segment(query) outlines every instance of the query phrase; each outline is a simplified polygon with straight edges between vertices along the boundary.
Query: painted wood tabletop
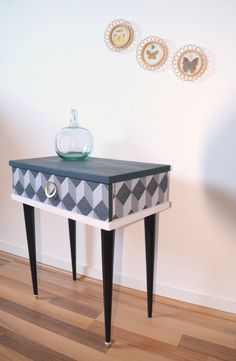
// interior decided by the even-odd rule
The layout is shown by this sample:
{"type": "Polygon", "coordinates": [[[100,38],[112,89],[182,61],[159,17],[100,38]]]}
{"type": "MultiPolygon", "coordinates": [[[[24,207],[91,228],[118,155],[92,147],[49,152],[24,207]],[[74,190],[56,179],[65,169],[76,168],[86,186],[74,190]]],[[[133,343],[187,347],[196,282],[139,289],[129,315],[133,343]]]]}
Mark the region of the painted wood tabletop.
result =
{"type": "Polygon", "coordinates": [[[61,176],[72,177],[89,181],[108,184],[112,183],[146,176],[170,171],[170,165],[129,161],[109,159],[88,157],[88,158],[82,161],[72,161],[64,160],[56,155],[51,157],[47,157],[27,159],[13,160],[9,161],[9,165],[16,168],[28,169],[34,171],[38,171],[61,176]]]}

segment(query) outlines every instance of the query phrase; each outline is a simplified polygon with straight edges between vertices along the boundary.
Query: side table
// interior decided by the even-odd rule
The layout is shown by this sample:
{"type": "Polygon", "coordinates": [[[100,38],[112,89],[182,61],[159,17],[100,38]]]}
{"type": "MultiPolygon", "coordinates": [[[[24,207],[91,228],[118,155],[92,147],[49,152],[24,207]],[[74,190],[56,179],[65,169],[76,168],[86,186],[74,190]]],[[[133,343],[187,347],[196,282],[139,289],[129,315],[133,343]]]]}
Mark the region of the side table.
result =
{"type": "Polygon", "coordinates": [[[148,317],[152,317],[154,261],[155,233],[156,215],[170,207],[168,182],[170,166],[165,165],[97,158],[88,158],[83,161],[66,161],[56,156],[50,157],[16,160],[12,160],[8,163],[12,168],[13,188],[11,198],[23,204],[25,223],[31,271],[34,297],[38,297],[37,271],[36,264],[35,229],[34,207],[66,217],[68,221],[73,280],[76,280],[76,221],[96,227],[101,229],[102,263],[105,331],[105,345],[109,348],[111,344],[112,283],[113,279],[113,269],[115,229],[119,228],[143,219],[145,228],[146,264],[147,290],[147,303],[148,317]]]}

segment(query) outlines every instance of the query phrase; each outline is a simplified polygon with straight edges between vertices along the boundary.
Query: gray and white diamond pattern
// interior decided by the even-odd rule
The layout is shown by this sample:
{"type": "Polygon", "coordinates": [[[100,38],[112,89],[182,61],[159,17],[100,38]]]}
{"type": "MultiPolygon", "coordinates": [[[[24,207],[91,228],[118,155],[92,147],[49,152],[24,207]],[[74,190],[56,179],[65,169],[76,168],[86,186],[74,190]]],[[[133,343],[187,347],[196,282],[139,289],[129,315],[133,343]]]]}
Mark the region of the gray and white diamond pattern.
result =
{"type": "Polygon", "coordinates": [[[113,184],[113,219],[117,219],[142,210],[148,208],[149,208],[167,201],[168,199],[168,172],[164,173],[158,174],[116,183],[113,184]]]}
{"type": "Polygon", "coordinates": [[[112,184],[112,212],[109,208],[109,185],[72,178],[57,176],[45,173],[32,171],[13,167],[13,193],[18,195],[24,197],[63,209],[105,221],[109,221],[112,219],[117,219],[153,206],[160,204],[168,200],[168,173],[163,173],[116,183],[112,184]],[[54,182],[57,187],[57,198],[47,198],[44,189],[48,181],[54,182]],[[111,219],[108,217],[111,213],[111,219]]]}
{"type": "Polygon", "coordinates": [[[105,221],[109,221],[109,192],[108,185],[99,183],[85,181],[72,178],[57,176],[39,172],[35,172],[18,168],[13,168],[13,193],[18,195],[24,197],[50,205],[51,205],[77,213],[78,213],[105,221]],[[44,189],[48,181],[54,182],[57,187],[57,198],[47,198],[44,189]]]}

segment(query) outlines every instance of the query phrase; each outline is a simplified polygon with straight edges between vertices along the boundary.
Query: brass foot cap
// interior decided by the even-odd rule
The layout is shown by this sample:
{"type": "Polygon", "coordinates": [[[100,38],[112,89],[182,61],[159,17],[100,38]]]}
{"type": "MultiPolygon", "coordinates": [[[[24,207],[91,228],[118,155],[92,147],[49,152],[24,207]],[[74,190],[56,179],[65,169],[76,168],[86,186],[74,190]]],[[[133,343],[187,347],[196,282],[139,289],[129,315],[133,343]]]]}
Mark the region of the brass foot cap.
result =
{"type": "Polygon", "coordinates": [[[105,345],[106,349],[110,349],[111,347],[111,342],[105,342],[105,345]]]}
{"type": "Polygon", "coordinates": [[[33,298],[38,299],[38,295],[33,295],[33,298]]]}

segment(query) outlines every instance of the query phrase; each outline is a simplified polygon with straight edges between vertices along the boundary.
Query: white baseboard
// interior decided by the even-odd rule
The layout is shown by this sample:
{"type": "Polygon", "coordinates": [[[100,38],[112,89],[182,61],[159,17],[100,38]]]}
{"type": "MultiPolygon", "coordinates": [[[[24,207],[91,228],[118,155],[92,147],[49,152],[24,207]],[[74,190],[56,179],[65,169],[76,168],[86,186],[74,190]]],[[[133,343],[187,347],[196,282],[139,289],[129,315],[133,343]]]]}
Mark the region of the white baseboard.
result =
{"type": "MultiPolygon", "coordinates": [[[[159,284],[154,285],[154,293],[163,296],[194,304],[228,312],[236,313],[236,302],[231,299],[220,298],[183,289],[173,287],[169,285],[159,284]]],[[[143,279],[139,279],[124,275],[114,274],[114,283],[131,288],[146,291],[146,281],[143,279]]],[[[52,256],[37,253],[37,260],[41,263],[69,271],[71,270],[71,261],[60,259],[52,256]]],[[[22,257],[28,258],[28,250],[14,245],[0,242],[0,250],[22,257]]],[[[101,280],[102,276],[101,269],[98,269],[79,264],[77,264],[77,270],[78,274],[85,275],[89,277],[101,280]]]]}

